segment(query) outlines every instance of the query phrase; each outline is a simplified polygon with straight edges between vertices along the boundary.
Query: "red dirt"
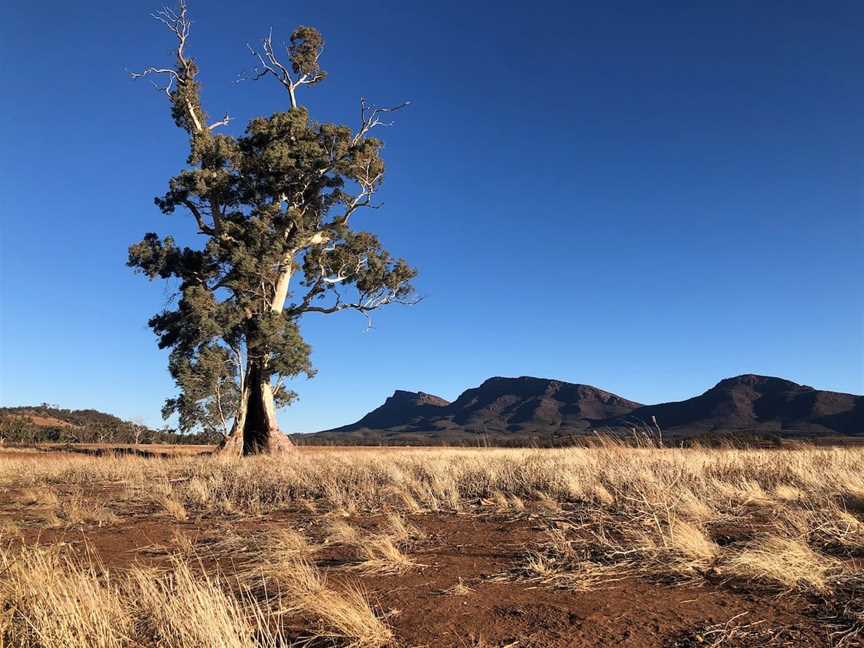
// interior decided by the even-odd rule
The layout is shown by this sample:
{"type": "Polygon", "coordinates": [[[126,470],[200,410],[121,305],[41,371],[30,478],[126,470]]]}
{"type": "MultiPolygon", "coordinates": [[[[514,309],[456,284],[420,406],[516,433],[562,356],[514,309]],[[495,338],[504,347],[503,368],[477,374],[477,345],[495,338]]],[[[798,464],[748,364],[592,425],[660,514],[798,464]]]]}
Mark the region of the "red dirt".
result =
{"type": "MultiPolygon", "coordinates": [[[[375,605],[385,612],[401,647],[469,647],[482,639],[487,646],[517,646],[521,648],[686,646],[703,645],[697,641],[687,643],[699,628],[724,623],[737,616],[742,623],[761,622],[761,628],[792,628],[794,642],[774,645],[829,646],[819,622],[807,615],[805,602],[794,597],[771,597],[736,591],[724,586],[667,586],[634,578],[594,592],[571,592],[513,581],[505,575],[519,562],[527,547],[543,542],[545,525],[529,516],[508,518],[495,514],[425,514],[410,516],[410,521],[427,535],[407,552],[420,566],[406,574],[393,576],[367,575],[347,567],[355,560],[352,550],[332,545],[315,555],[320,565],[335,583],[348,579],[361,582],[375,605]],[[445,593],[460,581],[473,590],[464,596],[445,593]]],[[[121,522],[113,526],[64,529],[40,528],[38,510],[24,510],[14,503],[16,492],[6,492],[10,496],[0,508],[0,518],[17,520],[26,543],[69,543],[76,551],[93,555],[111,570],[122,570],[136,563],[161,564],[176,547],[176,535],[182,534],[197,542],[216,537],[229,529],[242,536],[265,532],[274,525],[299,529],[317,543],[324,539],[323,515],[287,512],[260,517],[204,516],[180,523],[143,505],[121,512],[121,522]]],[[[368,531],[378,527],[382,516],[355,516],[347,521],[368,531]]],[[[231,556],[219,556],[218,563],[223,570],[231,572],[231,556]]],[[[118,512],[106,490],[104,503],[118,512]]],[[[731,641],[723,646],[750,645],[731,641]]]]}

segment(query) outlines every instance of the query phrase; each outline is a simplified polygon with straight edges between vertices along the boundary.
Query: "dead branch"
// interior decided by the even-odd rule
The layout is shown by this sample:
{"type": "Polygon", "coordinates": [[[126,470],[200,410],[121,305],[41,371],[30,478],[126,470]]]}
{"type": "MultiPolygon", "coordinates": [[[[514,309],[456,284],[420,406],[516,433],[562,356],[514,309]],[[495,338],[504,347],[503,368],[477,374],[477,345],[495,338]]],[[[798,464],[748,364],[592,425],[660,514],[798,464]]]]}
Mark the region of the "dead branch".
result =
{"type": "MultiPolygon", "coordinates": [[[[298,105],[296,97],[296,90],[303,85],[311,85],[320,81],[325,77],[321,71],[311,75],[306,73],[296,76],[290,71],[289,67],[280,61],[273,47],[272,27],[267,36],[262,39],[262,51],[257,50],[247,43],[247,47],[252,55],[258,60],[259,65],[254,68],[251,80],[258,80],[268,75],[272,75],[288,92],[292,109],[296,109],[298,105]]],[[[316,63],[323,50],[323,48],[316,53],[316,63]]]]}
{"type": "MultiPolygon", "coordinates": [[[[152,18],[165,25],[177,40],[177,46],[174,52],[177,60],[177,69],[166,68],[148,67],[140,72],[129,72],[131,78],[135,79],[159,75],[168,77],[167,83],[161,85],[150,79],[154,87],[165,94],[171,100],[175,87],[191,81],[195,75],[195,71],[191,61],[187,58],[185,51],[191,28],[191,22],[185,0],[180,0],[177,12],[165,6],[155,13],[151,14],[152,18]]],[[[191,103],[186,100],[186,107],[197,132],[204,131],[204,126],[191,103]]],[[[207,126],[208,131],[219,127],[226,125],[231,121],[231,117],[226,113],[223,119],[207,126]]]]}
{"type": "Polygon", "coordinates": [[[396,112],[410,105],[411,101],[406,101],[401,104],[390,107],[379,107],[368,103],[365,98],[360,98],[360,127],[353,139],[353,144],[356,145],[369,131],[378,126],[393,126],[393,121],[385,122],[380,119],[381,115],[396,112]]]}

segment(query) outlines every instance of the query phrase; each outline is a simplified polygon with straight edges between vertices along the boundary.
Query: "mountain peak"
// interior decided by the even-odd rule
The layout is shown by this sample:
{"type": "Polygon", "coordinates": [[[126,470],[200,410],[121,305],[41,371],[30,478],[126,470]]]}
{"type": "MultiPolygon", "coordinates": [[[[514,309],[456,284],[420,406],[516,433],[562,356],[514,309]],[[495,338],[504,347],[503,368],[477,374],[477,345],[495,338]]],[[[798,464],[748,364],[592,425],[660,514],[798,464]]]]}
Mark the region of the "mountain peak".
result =
{"type": "Polygon", "coordinates": [[[385,402],[392,402],[413,403],[417,405],[423,405],[446,406],[450,402],[438,396],[421,391],[415,392],[397,389],[385,402]]]}
{"type": "Polygon", "coordinates": [[[719,381],[713,389],[727,389],[741,386],[745,387],[749,387],[759,391],[804,390],[812,390],[813,388],[806,386],[778,377],[760,375],[751,373],[732,377],[719,381]]]}

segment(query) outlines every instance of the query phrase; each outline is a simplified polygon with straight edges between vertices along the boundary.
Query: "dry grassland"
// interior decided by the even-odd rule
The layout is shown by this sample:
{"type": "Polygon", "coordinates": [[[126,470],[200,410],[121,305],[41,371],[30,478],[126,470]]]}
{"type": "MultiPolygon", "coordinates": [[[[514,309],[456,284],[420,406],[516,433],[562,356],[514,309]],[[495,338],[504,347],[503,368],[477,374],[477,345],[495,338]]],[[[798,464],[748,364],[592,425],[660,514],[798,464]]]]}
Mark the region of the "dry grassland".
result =
{"type": "Polygon", "coordinates": [[[54,455],[40,459],[0,454],[0,644],[3,648],[343,646],[679,646],[861,646],[864,619],[864,449],[803,447],[783,450],[732,450],[629,448],[610,442],[599,448],[542,450],[452,449],[372,450],[303,448],[287,458],[227,459],[189,456],[156,459],[54,455]]]}

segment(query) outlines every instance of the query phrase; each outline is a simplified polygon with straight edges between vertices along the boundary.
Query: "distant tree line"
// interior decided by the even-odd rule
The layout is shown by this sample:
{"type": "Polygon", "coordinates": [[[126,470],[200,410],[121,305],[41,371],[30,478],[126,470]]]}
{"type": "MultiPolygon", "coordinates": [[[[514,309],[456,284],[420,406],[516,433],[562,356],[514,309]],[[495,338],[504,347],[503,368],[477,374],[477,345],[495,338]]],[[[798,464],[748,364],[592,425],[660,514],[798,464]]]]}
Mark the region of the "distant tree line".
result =
{"type": "Polygon", "coordinates": [[[0,408],[0,444],[74,443],[135,444],[208,444],[219,443],[215,435],[205,433],[185,434],[168,427],[154,430],[141,423],[125,421],[115,416],[95,410],[68,410],[44,403],[40,405],[0,408]]]}
{"type": "MultiPolygon", "coordinates": [[[[821,440],[813,439],[783,438],[780,434],[744,431],[728,432],[708,432],[696,436],[665,439],[636,432],[626,433],[612,432],[560,435],[533,435],[529,434],[497,435],[467,435],[460,437],[437,438],[432,436],[403,436],[383,440],[372,437],[360,437],[346,434],[338,438],[334,436],[318,437],[314,435],[292,435],[292,441],[297,445],[334,446],[364,446],[450,447],[543,448],[598,447],[612,442],[630,447],[691,447],[730,448],[776,448],[792,446],[803,441],[819,444],[821,440]]],[[[837,439],[828,439],[826,443],[836,443],[837,439]]]]}

